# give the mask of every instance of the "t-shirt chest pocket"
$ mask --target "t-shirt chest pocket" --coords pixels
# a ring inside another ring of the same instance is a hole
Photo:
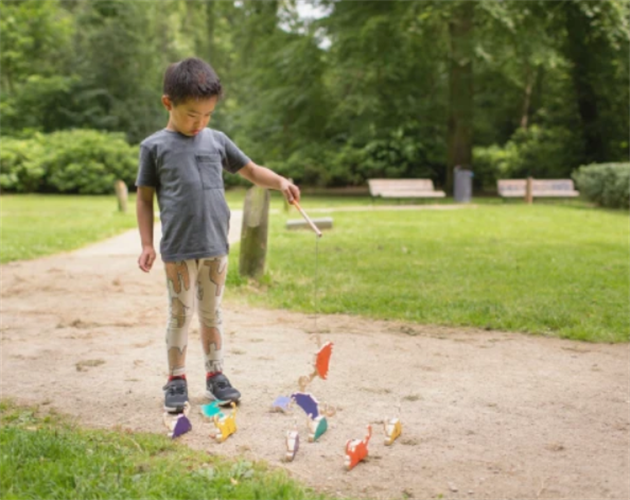
[[[200,177],[203,189],[223,189],[222,166],[220,154],[212,153],[204,153],[202,154],[195,154],[196,164]]]

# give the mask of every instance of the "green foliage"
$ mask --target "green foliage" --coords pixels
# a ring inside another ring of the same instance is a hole
[[[278,169],[300,182],[321,186],[359,185],[372,176],[430,177],[439,185],[445,185],[448,123],[458,99],[448,94],[452,74],[453,41],[450,27],[462,2],[390,2],[307,0],[328,10],[323,19],[309,20],[299,16],[294,1],[236,2],[165,0],[158,2],[130,2],[122,0],[0,0],[3,43],[0,59],[2,134],[20,138],[31,133],[80,128],[123,132],[133,144],[165,125],[167,116],[160,102],[163,71],[170,63],[195,54],[211,61],[225,86],[225,98],[217,108],[212,126],[226,132],[255,161]],[[509,1],[475,3],[469,50],[474,80],[472,135],[477,154],[472,163],[477,187],[492,185],[498,175],[520,176],[529,173],[542,178],[569,175],[572,170],[586,163],[626,161],[629,135],[630,69],[630,3],[620,0],[593,2],[565,1],[551,9],[545,0]],[[226,175],[226,185],[241,185],[240,179]]]
[[[496,145],[485,147],[475,147],[473,150],[475,161],[473,183],[475,187],[486,192],[493,192],[496,188],[496,182],[500,179],[504,179],[512,177],[512,173],[513,166],[518,162],[516,148],[509,143],[503,147]]]
[[[312,186],[331,186],[336,187],[365,185],[368,179],[385,177],[390,178],[436,178],[435,151],[432,144],[425,145],[412,131],[401,128],[392,131],[388,136],[372,140],[361,146],[349,142],[339,147],[322,148],[319,144],[305,147],[290,155],[287,159],[269,163],[275,170],[301,184]]]
[[[615,208],[630,208],[630,163],[614,163],[610,164],[596,164],[580,167],[577,171],[573,173],[573,177],[579,190],[590,200],[604,207]]]
[[[18,2],[2,0],[0,4],[2,15],[0,19],[0,30],[3,34],[0,57],[2,92],[0,96],[0,112],[2,116],[2,134],[16,135],[23,129],[51,131],[71,125],[66,110],[73,107],[73,88],[78,82],[76,77],[72,75],[73,58],[72,39],[74,32],[74,17],[56,0],[27,0]]]
[[[61,131],[52,134],[46,138],[47,155],[41,160],[47,169],[47,180],[50,187],[62,193],[97,194],[111,193],[115,179],[120,179],[131,186],[136,176],[138,152],[136,148],[131,146],[126,142],[123,134],[111,133],[88,130],[75,130],[73,131]]]
[[[107,0],[98,2],[82,1],[76,6],[75,26],[78,36],[75,48],[77,64],[75,70],[80,76],[84,86],[79,96],[85,108],[90,108],[96,114],[107,118],[99,128],[124,132],[131,142],[138,142],[163,125],[165,115],[160,105],[161,87],[161,76],[168,62],[155,47],[158,42],[158,32],[152,30],[157,8],[141,2],[129,2],[121,0]],[[91,127],[89,113],[79,115],[81,121]],[[170,5],[166,2],[159,7],[168,11]]]
[[[55,0],[34,0],[16,1],[4,0],[1,4],[3,11],[0,28],[3,34],[3,48],[0,61],[2,68],[2,92],[0,96],[0,110],[3,120],[2,133],[15,136],[25,129],[47,132],[71,128],[89,128],[124,132],[130,141],[137,142],[163,126],[166,115],[160,103],[162,74],[169,63],[194,53],[195,41],[186,34],[191,25],[202,34],[203,9],[197,9],[198,2],[186,2],[182,0],[166,0],[157,4],[116,0],[99,1],[77,0],[70,2]]]
[[[62,8],[59,0],[24,0],[20,1],[2,0],[0,6],[2,13],[0,17],[0,32],[2,32],[2,51],[0,51],[0,65],[2,69],[2,85],[5,90],[13,91],[25,78],[36,74],[50,77],[67,68],[67,51],[71,43],[73,19],[69,12]]]
[[[236,28],[235,51],[241,63],[233,76],[235,89],[238,94],[239,109],[229,118],[229,126],[235,129],[234,138],[241,147],[260,163],[268,164],[285,161],[295,151],[308,151],[311,145],[321,141],[325,130],[327,111],[330,106],[323,78],[325,67],[321,50],[317,46],[314,34],[308,31],[299,33],[282,30],[278,25],[278,15],[289,15],[278,1],[262,2],[248,0],[244,2],[240,13],[241,21]],[[294,19],[294,30],[299,31],[302,25]]]
[[[114,181],[119,178],[129,185],[133,184],[137,169],[137,148],[129,145],[125,140],[123,134],[103,132],[91,130],[58,131],[51,134],[35,134],[29,139],[19,139],[5,138],[0,155],[0,186],[4,191],[25,192],[49,192],[91,194],[112,193]]]
[[[41,161],[44,155],[44,148],[40,140],[32,139],[19,139],[7,137],[2,139],[2,148],[0,148],[0,187],[3,191],[24,192],[33,192],[43,188],[43,181],[46,171]]]
[[[429,167],[426,149],[422,141],[415,134],[406,132],[401,128],[391,132],[387,138],[373,140],[367,143],[363,150],[365,156],[362,171],[364,179],[379,177],[393,178],[412,177],[431,177],[433,173]]]
[[[580,153],[580,144],[576,142],[576,137],[564,128],[543,128],[535,125],[527,129],[519,128],[508,142],[502,147],[495,145],[487,147],[478,147],[474,148],[475,165],[474,169],[475,173],[474,184],[487,192],[496,189],[496,181],[500,179],[532,177],[543,179],[548,178],[569,178]]]

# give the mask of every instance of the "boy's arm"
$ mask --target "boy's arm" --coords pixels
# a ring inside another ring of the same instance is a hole
[[[145,272],[149,272],[156,258],[156,253],[154,249],[153,242],[154,210],[153,208],[154,188],[143,186],[139,186],[137,192],[137,198],[136,209],[138,226],[141,240],[142,252],[138,260],[138,264],[141,270]]]
[[[279,175],[267,168],[256,164],[252,160],[239,170],[238,174],[253,183],[261,187],[278,190],[280,190],[289,203],[300,200],[300,192],[299,188],[287,179]]]

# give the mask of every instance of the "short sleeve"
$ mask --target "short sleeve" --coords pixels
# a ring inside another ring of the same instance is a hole
[[[223,133],[220,133],[224,148],[225,154],[223,158],[223,168],[231,173],[235,173],[250,162],[250,159],[232,142],[230,138]]]
[[[136,181],[136,186],[145,186],[157,188],[158,184],[157,167],[152,151],[145,145],[140,146],[139,160],[138,173]]]

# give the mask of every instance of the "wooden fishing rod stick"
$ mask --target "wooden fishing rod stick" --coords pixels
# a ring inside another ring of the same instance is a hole
[[[300,206],[296,200],[293,200],[291,203],[296,207],[303,217],[313,230],[316,234],[319,237],[323,236],[321,232],[310,218],[306,213]]]

